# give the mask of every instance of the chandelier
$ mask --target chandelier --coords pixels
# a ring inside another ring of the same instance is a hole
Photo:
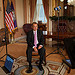
[[[74,5],[75,7],[75,0],[67,0],[69,6],[70,5]],[[60,0],[62,2],[65,0]]]
[[[75,7],[75,0],[68,0],[68,4],[70,5],[74,5]]]

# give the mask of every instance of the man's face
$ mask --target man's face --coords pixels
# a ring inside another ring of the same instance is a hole
[[[34,32],[35,31],[38,29],[38,25],[37,24],[33,24],[32,29],[33,27]]]

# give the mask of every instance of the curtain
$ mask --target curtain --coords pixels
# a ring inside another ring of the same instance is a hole
[[[34,13],[33,21],[36,22],[37,22],[37,6]]]
[[[30,0],[30,23],[34,22],[33,21],[34,14],[36,6],[36,4],[37,0]]]
[[[26,0],[24,0],[24,22],[27,23],[27,7]]]
[[[41,0],[38,0],[38,5],[39,3],[38,8],[36,4],[36,8],[34,14],[34,22],[37,22],[39,20],[39,16],[41,5]],[[38,11],[38,12],[37,13],[37,11]]]
[[[49,27],[49,0],[42,0],[44,9],[45,15],[47,19],[47,28],[50,28]],[[46,29],[48,30],[50,29]]]

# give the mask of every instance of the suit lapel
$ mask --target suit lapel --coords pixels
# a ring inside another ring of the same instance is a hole
[[[33,29],[31,35],[33,40],[34,42],[34,36]]]
[[[32,29],[32,33],[31,36],[34,37],[33,31]]]
[[[37,29],[37,40],[39,36],[39,31]]]

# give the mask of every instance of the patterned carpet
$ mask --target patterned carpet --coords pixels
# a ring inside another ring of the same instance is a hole
[[[32,61],[32,67],[33,65],[32,73],[28,73],[30,74],[26,73],[26,71],[28,68],[28,62],[25,60],[27,60],[26,57],[22,56],[20,56],[20,57],[16,59],[13,65],[12,72],[14,72],[15,75],[65,75],[66,68],[65,67],[65,66],[58,62],[49,61],[48,60],[46,65],[45,67],[42,63],[43,67],[44,70],[42,71],[39,70],[36,63],[35,63],[38,59],[33,58]]]

